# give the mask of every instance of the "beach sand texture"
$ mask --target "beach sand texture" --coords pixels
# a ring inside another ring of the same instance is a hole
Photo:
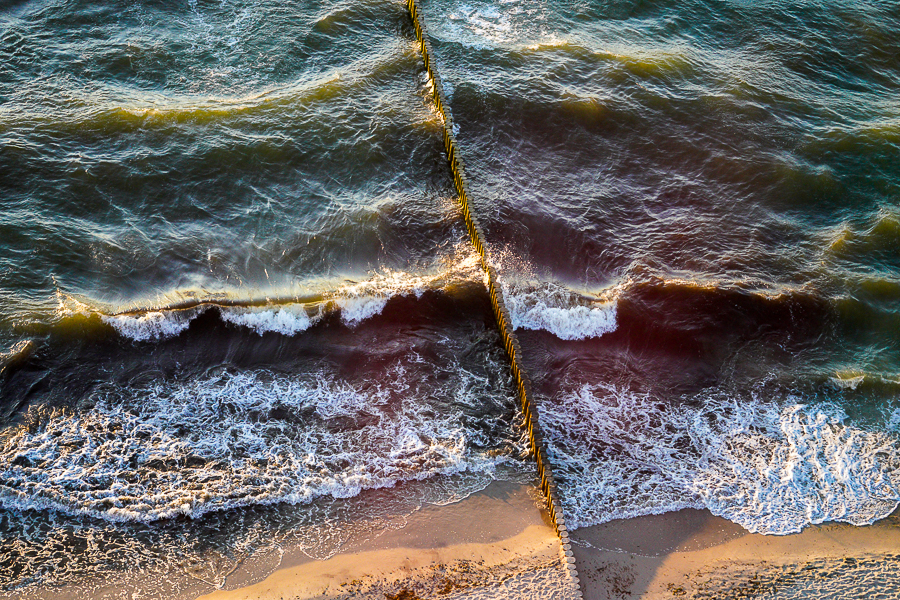
[[[702,510],[689,509],[661,515],[614,521],[572,532],[573,548],[585,588],[585,597],[591,600],[752,598],[777,600],[798,598],[837,599],[849,598],[888,599],[900,598],[900,578],[896,575],[900,561],[900,512],[870,526],[858,527],[836,523],[811,526],[796,535],[772,536],[749,533],[739,526]]]
[[[281,568],[255,585],[221,590],[202,596],[201,600],[275,600],[325,598],[362,598],[408,600],[432,598],[453,599],[506,599],[538,597],[549,600],[573,598],[574,589],[562,564],[558,538],[550,525],[533,488],[507,483],[494,483],[485,490],[457,503],[443,506],[427,506],[410,517],[407,527],[386,533],[326,560],[313,560],[298,553],[286,552]]]
[[[571,537],[585,597],[592,600],[720,599],[863,598],[886,600],[900,597],[900,582],[896,575],[900,560],[900,512],[865,528],[836,523],[808,527],[798,535],[770,536],[750,533],[739,526],[702,510],[687,510],[611,522],[574,531]],[[269,600],[319,598],[368,598],[408,600],[479,598],[571,598],[573,590],[560,567],[558,542],[530,487],[497,482],[485,490],[453,505],[426,507],[411,517],[405,528],[389,532],[327,560],[318,561],[287,553],[279,569],[258,583],[216,591],[200,597],[204,600]]]

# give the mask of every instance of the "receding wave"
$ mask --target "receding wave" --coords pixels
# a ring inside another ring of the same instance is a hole
[[[464,472],[488,472],[523,451],[519,437],[507,424],[491,425],[497,419],[485,418],[470,423],[463,410],[443,411],[433,402],[435,382],[409,377],[403,364],[397,363],[376,383],[356,384],[322,373],[305,378],[265,372],[233,372],[225,370],[181,382],[158,380],[145,385],[99,391],[86,410],[33,409],[23,426],[5,430],[0,442],[0,504],[8,508],[47,508],[114,521],[147,522],[184,515],[195,518],[206,513],[241,506],[281,503],[305,504],[320,496],[347,499],[366,489],[390,487],[399,482]],[[456,365],[447,365],[440,382],[443,401],[475,411],[482,402],[512,403],[484,376],[472,374]]]
[[[864,526],[890,514],[900,502],[900,439],[896,431],[897,411],[884,415],[882,426],[867,430],[854,425],[840,408],[832,404],[814,403],[788,394],[779,402],[756,397],[735,398],[722,393],[674,404],[608,385],[586,385],[564,393],[544,405],[541,415],[554,465],[563,482],[563,501],[568,521],[578,528],[608,521],[687,508],[705,508],[754,532],[788,535],[808,525],[833,520]]]

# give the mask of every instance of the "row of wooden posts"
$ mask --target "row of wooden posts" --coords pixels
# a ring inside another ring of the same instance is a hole
[[[497,272],[491,261],[483,230],[471,207],[464,163],[460,155],[455,137],[453,120],[434,61],[434,56],[427,30],[416,0],[408,0],[408,6],[432,89],[433,100],[443,120],[443,139],[465,223],[472,242],[480,256],[482,266],[486,273],[491,302],[502,340],[508,354],[533,454],[537,464],[542,489],[553,525],[561,541],[563,560],[581,595],[581,588],[561,508],[557,485],[551,471],[534,402],[530,378],[521,366],[522,350],[514,331],[510,315],[505,303]]]

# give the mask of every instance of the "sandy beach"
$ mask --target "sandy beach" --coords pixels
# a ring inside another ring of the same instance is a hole
[[[890,599],[900,597],[900,584],[895,575],[900,559],[900,511],[866,528],[834,523],[809,527],[799,534],[776,536],[753,534],[704,510],[684,510],[666,514],[616,521],[571,532],[573,547],[586,598],[593,600],[755,598],[854,598]],[[483,491],[457,503],[445,506],[427,506],[410,517],[407,526],[359,544],[327,560],[313,560],[300,553],[287,551],[279,568],[260,582],[242,586],[239,576],[231,578],[224,588],[200,597],[204,600],[269,600],[326,598],[429,599],[496,598],[571,598],[573,590],[560,566],[558,542],[535,498],[533,488],[496,482]]]
[[[515,598],[534,597],[566,599],[571,597],[574,590],[562,566],[558,539],[547,521],[547,515],[535,502],[535,491],[528,486],[498,482],[464,500],[445,506],[426,506],[411,516],[404,528],[387,532],[326,560],[313,560],[300,553],[287,549],[280,568],[259,583],[238,587],[226,584],[226,588],[201,596],[202,600],[275,600],[323,598],[368,598],[410,600],[417,598]]]
[[[895,573],[900,561],[900,511],[870,526],[860,527],[837,523],[812,526],[797,534],[778,536],[752,534],[733,523],[702,510],[683,510],[662,515],[615,521],[574,531],[571,535],[578,568],[585,587],[585,597],[591,600],[613,600],[680,598],[778,598],[857,598],[884,599],[900,597],[900,583]]]
[[[508,600],[537,596],[551,600],[572,599],[575,589],[563,564],[560,544],[534,486],[498,481],[458,502],[442,505],[426,504],[393,526],[347,543],[340,551],[324,560],[309,557],[309,549],[286,543],[247,556],[237,564],[227,563],[216,553],[189,563],[173,561],[166,570],[109,573],[61,587],[35,587],[3,597],[20,600],[194,600],[279,600],[317,598],[367,598],[408,600],[432,598],[451,599],[466,598]]]

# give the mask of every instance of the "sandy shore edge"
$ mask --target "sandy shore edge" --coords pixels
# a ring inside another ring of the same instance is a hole
[[[515,599],[527,597],[570,598],[574,589],[562,564],[559,540],[536,501],[533,487],[496,481],[482,491],[454,504],[424,507],[411,516],[406,527],[388,532],[353,549],[324,560],[312,560],[287,550],[281,567],[261,581],[234,589],[223,589],[201,596],[200,600],[299,600],[315,598],[368,598],[408,600],[419,598],[480,598]]]
[[[570,532],[587,600],[754,598],[900,598],[900,578],[895,575],[900,567],[900,511],[871,525],[859,527],[838,523],[811,526],[799,533],[783,536],[752,534],[737,525],[703,510],[688,509],[660,515],[615,521]]]

